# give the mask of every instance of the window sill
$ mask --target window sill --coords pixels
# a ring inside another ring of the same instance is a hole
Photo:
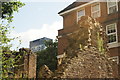
[[[112,13],[108,13],[108,16],[110,16],[118,13],[118,11]]]
[[[108,43],[108,48],[112,48],[119,47],[120,45],[120,43],[115,42],[113,43]]]

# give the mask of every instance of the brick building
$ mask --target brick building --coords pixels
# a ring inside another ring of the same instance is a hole
[[[68,42],[66,38],[66,35],[70,35],[72,33],[79,28],[78,27],[77,25],[79,20],[80,20],[81,16],[91,16],[91,17],[96,19],[105,29],[109,39],[108,44],[110,50],[110,54],[111,58],[114,58],[117,62],[118,66],[119,65],[120,49],[120,25],[119,27],[120,23],[120,10],[119,12],[120,6],[120,2],[116,0],[105,0],[107,1],[103,0],[102,1],[100,0],[89,0],[85,2],[80,2],[80,0],[75,2],[74,2],[67,7],[61,11],[60,10],[59,15],[63,17],[63,29],[58,30],[58,55],[57,57],[59,61],[65,54],[64,55],[64,50],[67,48],[68,44]],[[118,71],[119,69],[119,67],[115,69]],[[118,75],[118,72],[117,73]]]

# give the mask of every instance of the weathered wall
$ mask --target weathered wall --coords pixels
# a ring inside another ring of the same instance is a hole
[[[23,64],[23,66],[21,66],[21,67],[16,69],[16,71],[15,71],[16,75],[15,75],[15,78],[36,78],[36,60],[37,60],[36,54],[31,52],[29,49],[22,48],[21,51],[19,52],[21,54],[22,53],[23,55],[22,56],[23,57],[22,60],[24,61],[20,65]],[[25,54],[23,53],[23,51],[25,51]],[[21,52],[22,51],[22,52]]]
[[[37,58],[35,54],[30,54],[29,57],[29,65],[28,63],[29,67],[29,71],[28,78],[36,78],[36,59],[37,61],[36,57]]]

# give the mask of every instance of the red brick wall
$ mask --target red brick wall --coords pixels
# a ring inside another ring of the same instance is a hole
[[[63,16],[63,25],[64,27],[62,28],[69,28],[69,27],[74,25],[75,23],[76,25],[76,19],[77,15],[76,11],[73,11]]]
[[[119,51],[120,47],[115,47],[117,48],[110,48],[110,56],[118,56],[119,55]]]
[[[58,46],[58,52],[62,54],[67,47],[68,46],[67,41],[67,39],[65,37],[63,38],[58,39],[58,43],[59,41]]]

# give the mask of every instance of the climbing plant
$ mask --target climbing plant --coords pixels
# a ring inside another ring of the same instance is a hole
[[[0,3],[0,15],[1,13],[0,20],[0,62],[1,60],[0,65],[0,77],[4,78],[8,78],[10,74],[13,74],[14,76],[13,69],[14,65],[16,56],[12,54],[14,53],[9,49],[12,47],[12,44],[10,44],[11,41],[17,38],[10,38],[9,33],[10,35],[10,29],[12,29],[12,26],[11,28],[10,24],[13,20],[13,16],[14,18],[13,14],[14,12],[18,12],[19,8],[20,8],[25,5],[25,4],[19,1],[11,0],[13,1],[1,2]]]

